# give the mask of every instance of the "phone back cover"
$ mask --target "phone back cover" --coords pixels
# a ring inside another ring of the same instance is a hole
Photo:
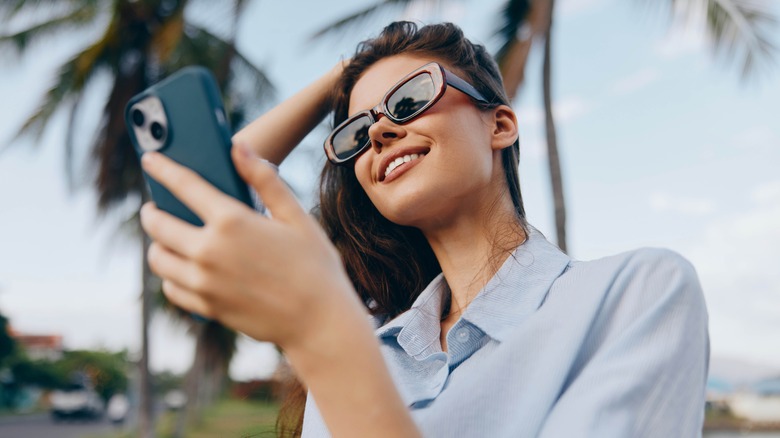
[[[226,193],[251,206],[252,202],[246,183],[241,179],[234,168],[230,154],[231,143],[230,134],[220,96],[213,77],[204,67],[187,67],[136,96],[127,105],[125,117],[129,133],[139,156],[144,152],[139,147],[131,126],[130,109],[133,104],[150,95],[155,95],[162,101],[168,120],[168,136],[166,145],[158,151],[193,170],[210,183]],[[203,225],[203,221],[168,191],[144,172],[145,178],[149,185],[152,196],[158,207],[186,221],[199,226]]]

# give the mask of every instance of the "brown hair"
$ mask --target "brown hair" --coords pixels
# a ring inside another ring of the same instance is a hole
[[[321,174],[320,203],[316,212],[323,227],[342,256],[348,274],[357,292],[372,314],[386,320],[406,311],[431,280],[442,271],[430,246],[419,229],[394,224],[382,216],[372,203],[360,185],[351,166],[337,166],[327,162]],[[411,22],[396,22],[387,26],[378,37],[359,43],[355,54],[346,67],[332,98],[334,112],[333,127],[347,118],[350,94],[355,84],[365,70],[381,59],[400,54],[413,54],[430,57],[442,62],[475,87],[488,100],[487,104],[474,102],[485,110],[509,103],[497,65],[484,46],[470,42],[456,25],[449,23],[437,24],[420,27]],[[508,189],[514,206],[517,221],[524,227],[525,216],[518,178],[519,144],[517,140],[513,145],[502,150],[502,161]],[[296,397],[288,397],[281,410],[276,429],[280,436],[300,435],[306,391],[299,391]]]

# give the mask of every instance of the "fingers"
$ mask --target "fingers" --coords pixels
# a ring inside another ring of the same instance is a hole
[[[153,272],[163,279],[172,281],[177,284],[191,290],[202,290],[206,289],[206,282],[204,278],[203,271],[196,264],[191,262],[162,245],[154,241],[150,246],[148,252],[148,260],[149,266]]]
[[[212,319],[214,316],[211,311],[210,307],[203,298],[196,293],[182,286],[171,280],[165,279],[162,285],[163,291],[166,297],[170,302],[178,307],[202,317]]]
[[[256,190],[262,201],[272,213],[274,218],[287,222],[296,222],[307,217],[305,212],[301,207],[292,193],[287,187],[271,165],[262,160],[242,144],[237,144],[232,151],[233,159],[240,176]]]
[[[162,154],[154,152],[148,152],[142,155],[142,164],[145,171],[155,180],[164,186],[177,198],[190,208],[206,223],[217,214],[232,210],[241,205],[239,202],[226,195],[209,183],[195,172],[179,164]]]
[[[197,255],[194,243],[198,241],[198,236],[199,228],[157,208],[153,203],[149,202],[142,207],[141,212],[141,222],[144,229],[152,240],[156,241],[175,252],[191,258]]]

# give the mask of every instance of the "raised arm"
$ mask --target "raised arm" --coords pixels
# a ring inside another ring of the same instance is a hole
[[[256,119],[233,136],[233,144],[245,144],[258,155],[278,165],[284,160],[287,156],[302,140],[327,114],[330,109],[330,94],[342,72],[344,61],[340,61],[328,72],[286,100]]]
[[[197,227],[180,220],[148,203],[141,211],[142,224],[153,241],[149,251],[149,265],[163,280],[163,289],[170,302],[191,312],[219,321],[256,339],[273,342],[282,347],[294,368],[312,394],[332,435],[340,437],[386,437],[413,438],[420,435],[412,418],[394,385],[366,312],[344,270],[340,256],[316,221],[302,209],[284,183],[271,168],[240,143],[232,152],[238,172],[259,194],[273,214],[272,218],[262,216],[210,185],[196,173],[157,153],[146,153],[142,160],[144,169],[203,219],[204,227]],[[291,143],[288,149],[274,151],[281,157],[292,149]]]

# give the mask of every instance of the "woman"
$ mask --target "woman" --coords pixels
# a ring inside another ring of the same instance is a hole
[[[389,25],[379,37],[362,43],[354,56],[235,135],[234,161],[241,176],[256,189],[274,216],[271,220],[224,196],[193,173],[156,154],[143,155],[143,167],[204,219],[204,228],[192,227],[147,204],[142,211],[143,226],[154,240],[149,252],[150,265],[163,279],[167,297],[180,307],[218,320],[253,337],[279,344],[309,393],[304,404],[286,411],[290,420],[303,420],[303,436],[597,436],[688,436],[701,434],[708,349],[706,309],[694,270],[685,260],[670,251],[645,249],[590,262],[573,261],[525,222],[518,180],[518,131],[495,64],[482,46],[470,43],[454,24],[418,27],[404,22]],[[325,146],[329,160],[323,172],[319,216],[322,228],[304,213],[271,168],[259,156],[278,164],[333,107],[335,127]]]

